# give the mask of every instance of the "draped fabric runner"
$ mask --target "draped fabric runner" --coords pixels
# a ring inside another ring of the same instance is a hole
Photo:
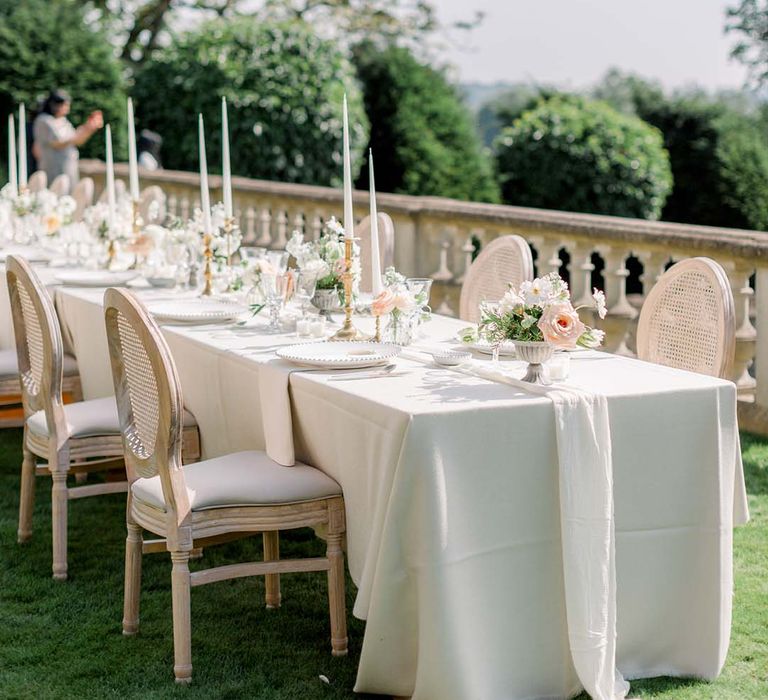
[[[629,686],[616,668],[616,574],[611,439],[606,397],[563,385],[545,387],[531,384],[512,378],[481,361],[454,370],[514,386],[527,392],[545,396],[552,401],[555,413],[559,475],[562,549],[568,633],[573,663],[582,685],[594,700],[620,700],[626,696]],[[266,449],[272,459],[287,467],[295,462],[289,392],[290,373],[300,368],[283,361],[271,361],[261,365],[259,380]],[[409,359],[424,361],[424,357],[410,349],[403,354]]]

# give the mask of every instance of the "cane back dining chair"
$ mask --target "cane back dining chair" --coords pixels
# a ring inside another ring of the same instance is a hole
[[[123,633],[130,636],[138,631],[143,529],[162,537],[173,562],[171,573],[175,679],[181,684],[192,681],[190,595],[191,587],[237,577],[265,575],[267,608],[280,606],[280,573],[326,571],[328,576],[332,655],[339,656],[347,654],[347,642],[342,541],[345,530],[344,502],[339,485],[318,469],[300,463],[288,468],[271,461],[264,452],[252,451],[234,453],[181,467],[180,442],[182,400],[175,366],[168,347],[154,320],[130,292],[111,288],[105,292],[105,316],[115,390],[124,443],[126,468],[131,486],[128,493]],[[190,573],[188,563],[192,549],[263,532],[264,561],[215,567]],[[328,527],[326,557],[297,560],[279,560],[279,530],[318,526]]]
[[[53,578],[64,581],[68,575],[67,546],[68,500],[125,491],[129,484],[125,479],[81,486],[67,486],[67,476],[123,469],[123,453],[117,408],[113,397],[64,404],[62,394],[64,354],[61,331],[52,299],[31,266],[21,258],[8,256],[6,270],[16,342],[21,393],[25,419],[23,441],[18,538],[21,543],[31,538],[36,475],[50,474],[52,478],[52,522]],[[199,435],[192,416],[188,414],[185,435],[189,446],[187,458],[191,460],[199,457]],[[37,458],[47,460],[46,464],[37,466]]]
[[[86,209],[93,204],[95,187],[93,179],[89,177],[84,177],[78,181],[72,190],[72,196],[76,203],[76,207],[72,217],[73,221],[78,222],[83,219]]]
[[[731,375],[735,345],[735,317],[733,296],[726,273],[718,263],[704,256],[680,261],[669,268],[658,280],[643,303],[637,329],[637,354],[640,359],[672,367],[728,379]]]
[[[28,191],[32,193],[39,192],[46,189],[48,184],[48,180],[46,172],[41,170],[37,170],[28,177],[27,186]]]
[[[524,281],[533,279],[534,274],[532,257],[529,245],[520,235],[507,235],[495,239],[485,246],[472,264],[462,286],[460,298],[460,318],[476,324],[480,319],[479,305],[483,301],[497,301],[503,297],[511,283],[517,287]]]
[[[70,187],[70,180],[69,175],[62,173],[54,178],[50,185],[49,190],[54,194],[60,197],[69,193]]]
[[[355,228],[355,234],[360,240],[360,268],[361,272],[360,291],[370,293],[372,289],[371,241],[371,223],[370,216],[366,216]],[[394,225],[390,216],[383,212],[379,212],[377,217],[378,221],[378,228],[380,267],[381,272],[394,265],[394,244],[395,238]]]

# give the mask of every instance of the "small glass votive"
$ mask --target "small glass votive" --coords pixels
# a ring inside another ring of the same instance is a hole
[[[311,335],[311,326],[312,322],[308,319],[300,318],[296,320],[296,332],[299,337],[306,337]]]
[[[548,370],[550,379],[554,381],[563,381],[567,379],[569,375],[570,365],[570,354],[567,352],[556,352],[546,365]]]
[[[309,321],[309,329],[312,336],[320,338],[325,336],[326,328],[326,319],[324,316],[320,316],[317,318]]]

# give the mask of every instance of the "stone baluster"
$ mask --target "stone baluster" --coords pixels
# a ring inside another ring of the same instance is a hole
[[[434,280],[440,282],[450,282],[453,278],[453,274],[449,267],[448,258],[452,243],[450,240],[444,240],[440,243],[439,266],[437,271],[429,276]]]
[[[532,236],[530,240],[536,249],[538,253],[537,263],[538,275],[543,276],[552,272],[559,273],[562,262],[559,256],[559,251],[562,246],[560,239],[540,236]]]
[[[314,209],[311,221],[308,225],[309,229],[307,233],[311,239],[316,240],[319,238],[323,227],[323,218],[321,213],[316,209]]]
[[[755,354],[757,339],[757,332],[750,319],[750,305],[754,292],[751,287],[749,281],[754,268],[750,262],[738,261],[733,264],[727,266],[727,270],[732,289],[735,305],[736,321],[736,343],[732,379],[736,385],[740,399],[754,400],[756,389],[756,380],[748,373]]]
[[[244,235],[245,239],[249,245],[253,245],[256,241],[256,215],[254,207],[250,206],[246,209],[244,225]]]
[[[287,242],[287,232],[289,220],[287,212],[282,207],[277,211],[276,222],[276,236],[270,247],[274,249],[284,249]]]
[[[177,216],[177,198],[175,194],[171,193],[168,197],[167,202],[167,210],[169,216]]]
[[[756,341],[756,393],[755,400],[765,414],[762,421],[763,426],[768,425],[768,284],[768,267],[758,267],[756,274],[755,290],[756,294],[755,317],[758,325]]]
[[[269,207],[262,207],[259,219],[259,224],[260,234],[256,245],[263,247],[270,247],[272,238],[271,235],[271,211]]]
[[[625,248],[617,246],[606,246],[598,249],[605,261],[605,276],[608,311],[606,318],[601,321],[600,326],[606,333],[605,348],[610,352],[621,355],[633,356],[627,344],[628,335],[638,315],[637,310],[632,306],[627,298],[626,289],[626,281],[629,274],[625,262],[629,254]]]
[[[180,217],[183,221],[187,221],[190,217],[190,202],[188,196],[182,196],[180,200]]]
[[[303,234],[307,234],[308,222],[309,221],[305,221],[305,217],[303,213],[299,208],[293,211],[292,220],[291,233],[294,231],[298,231]]]
[[[464,244],[461,248],[463,255],[463,271],[456,281],[459,284],[463,284],[468,274],[473,260],[474,246],[471,234],[466,240]]]
[[[591,243],[579,241],[576,245],[571,254],[570,271],[570,286],[573,304],[576,306],[591,303],[592,287],[592,273],[595,267],[592,261],[592,253],[594,248]]]

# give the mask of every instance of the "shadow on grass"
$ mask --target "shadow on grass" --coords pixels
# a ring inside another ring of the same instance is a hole
[[[741,433],[741,443],[746,489],[749,494],[756,495],[768,495],[768,440],[748,433]]]

